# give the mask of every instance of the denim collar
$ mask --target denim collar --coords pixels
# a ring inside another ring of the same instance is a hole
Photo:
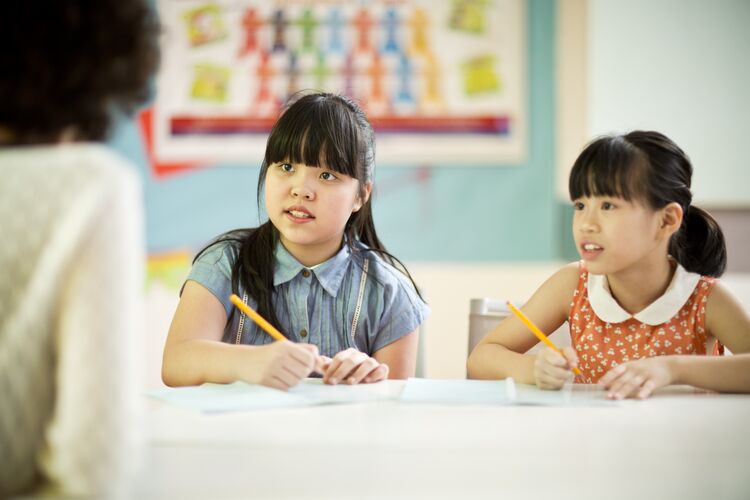
[[[309,268],[303,265],[292,256],[279,240],[274,253],[275,258],[274,287],[292,280],[303,270],[308,270],[313,273],[324,290],[330,295],[334,297],[336,296],[348,267],[351,252],[344,239],[344,243],[338,253],[326,261],[318,265],[313,268]]]

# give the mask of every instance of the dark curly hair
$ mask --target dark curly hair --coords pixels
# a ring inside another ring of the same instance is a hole
[[[7,6],[0,18],[0,137],[0,143],[18,145],[56,142],[64,131],[72,129],[76,140],[102,141],[108,137],[115,113],[131,114],[149,98],[151,79],[159,63],[158,35],[160,30],[158,20],[148,0],[26,0]]]

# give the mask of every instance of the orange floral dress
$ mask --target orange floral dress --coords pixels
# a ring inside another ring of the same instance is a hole
[[[705,304],[715,282],[714,278],[688,273],[679,264],[671,283],[665,294],[638,314],[631,315],[619,306],[610,292],[604,276],[590,274],[581,261],[578,281],[570,309],[569,322],[572,345],[578,355],[581,374],[576,379],[576,383],[595,383],[610,369],[624,362],[655,356],[686,354],[706,354],[708,340],[705,328]],[[716,347],[719,353],[723,352],[723,347],[717,343]]]

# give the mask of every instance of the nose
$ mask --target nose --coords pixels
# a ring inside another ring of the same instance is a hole
[[[308,201],[312,201],[314,199],[315,195],[314,191],[309,187],[308,187],[306,182],[303,181],[292,187],[291,193],[294,198],[300,198]]]
[[[581,225],[581,231],[584,233],[593,233],[595,230],[595,226],[589,223],[585,223]]]
[[[590,233],[594,232],[598,230],[598,223],[594,214],[590,212],[585,211],[580,214],[578,221],[578,226],[582,233]]]

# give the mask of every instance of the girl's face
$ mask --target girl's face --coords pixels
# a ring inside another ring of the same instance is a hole
[[[647,262],[643,259],[666,259],[666,247],[669,235],[665,230],[663,210],[655,211],[640,203],[610,196],[580,197],[574,201],[573,234],[577,249],[587,268],[592,274],[613,274],[630,268],[635,264]]]
[[[369,196],[371,185],[367,184],[364,200],[360,195],[360,185],[356,179],[323,167],[312,167],[302,164],[293,164],[289,162],[279,162],[269,165],[265,178],[265,202],[266,210],[272,223],[279,231],[281,241],[287,250],[304,265],[310,266],[323,262],[337,253],[340,248],[346,223],[352,213],[360,209]]]

